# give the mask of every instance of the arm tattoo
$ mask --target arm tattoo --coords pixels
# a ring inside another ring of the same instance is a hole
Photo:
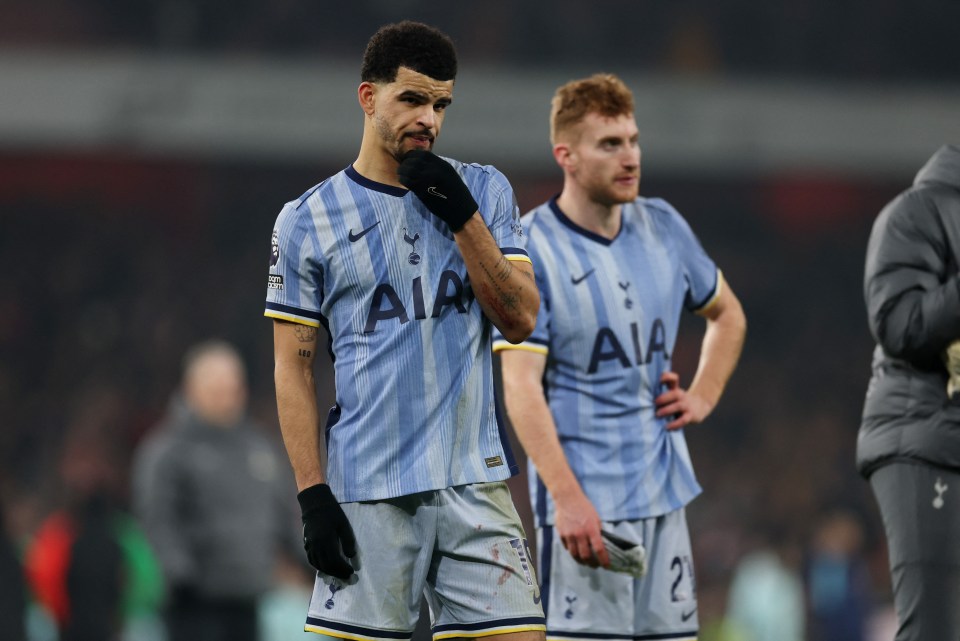
[[[517,308],[520,296],[516,293],[504,290],[501,285],[510,277],[513,267],[508,259],[501,255],[494,268],[497,274],[492,273],[487,265],[481,262],[481,267],[494,291],[490,291],[490,285],[483,285],[483,292],[491,294],[490,303],[502,320],[507,320],[509,311]]]
[[[304,325],[297,324],[294,329],[295,334],[300,342],[310,342],[315,340],[317,335],[317,329],[313,327]]]
[[[500,321],[504,322],[507,326],[512,328],[514,324],[511,320],[510,311],[516,308],[516,304],[518,297],[504,292],[498,288],[499,298],[492,290],[491,286],[485,282],[480,284],[481,289],[487,299],[492,310],[499,317]]]
[[[498,260],[495,268],[497,271],[497,277],[501,282],[505,282],[510,276],[513,270],[513,266],[505,256],[501,255]]]

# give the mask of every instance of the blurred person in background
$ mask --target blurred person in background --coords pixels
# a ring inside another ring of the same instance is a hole
[[[798,541],[780,527],[755,523],[747,533],[748,547],[737,563],[732,573],[726,607],[726,622],[733,638],[743,641],[804,641],[806,634],[807,605],[801,572],[802,548]],[[707,641],[707,635],[701,634],[701,641]]]
[[[739,301],[680,214],[662,199],[639,197],[641,151],[632,93],[619,78],[605,73],[561,85],[553,97],[550,125],[554,157],[565,177],[561,194],[536,208],[524,219],[542,300],[535,331],[525,342],[494,341],[501,358],[505,402],[512,424],[532,464],[530,491],[536,519],[548,634],[577,639],[589,634],[629,638],[697,637],[697,601],[685,505],[702,491],[694,475],[682,428],[704,421],[716,406],[740,356],[747,324]],[[697,371],[689,387],[685,389],[670,364],[683,309],[700,315],[707,321]],[[643,578],[613,571],[605,542],[609,532],[646,549],[648,571]]]
[[[877,343],[858,436],[857,467],[868,480],[878,503],[886,531],[895,607],[900,624],[895,641],[956,641],[960,636],[960,453],[960,395],[947,395],[952,376],[960,383],[960,357],[947,347],[960,338],[960,145],[946,145],[940,148],[918,173],[912,186],[897,196],[878,215],[869,238],[864,275],[864,292],[870,330]]]
[[[26,581],[18,550],[10,537],[4,516],[5,508],[3,497],[0,497],[0,625],[2,625],[2,637],[11,641],[25,641],[26,636],[27,590]]]
[[[154,557],[139,526],[121,505],[123,483],[120,460],[122,454],[111,426],[109,410],[104,411],[104,396],[84,393],[75,417],[67,432],[59,459],[59,476],[63,484],[62,503],[44,519],[29,541],[25,553],[24,565],[34,595],[56,627],[61,641],[112,641],[134,633],[139,641],[153,638],[148,632],[162,594],[162,580]]]
[[[809,597],[810,627],[812,636],[819,641],[865,641],[872,596],[866,562],[863,556],[863,525],[854,513],[844,509],[833,509],[824,514],[818,521],[812,540],[806,564],[806,578]]]
[[[133,484],[135,508],[157,553],[169,588],[165,616],[170,641],[256,641],[258,632],[258,600],[271,588],[274,572],[282,553],[302,560],[295,505],[288,498],[293,487],[279,448],[246,416],[247,392],[244,362],[234,347],[217,339],[196,345],[185,354],[181,390],[173,397],[167,419],[137,448]]]
[[[125,582],[122,550],[113,530],[112,519],[112,509],[108,498],[102,494],[93,494],[84,503],[76,521],[76,534],[71,546],[70,561],[66,576],[66,590],[70,606],[70,615],[61,633],[61,641],[100,641],[117,639],[122,629],[121,599]]]
[[[505,436],[498,427],[493,391],[491,324],[518,343],[533,329],[539,299],[511,185],[495,168],[443,158],[431,152],[451,102],[457,68],[455,46],[445,34],[424,24],[407,21],[382,27],[369,41],[363,58],[358,99],[365,118],[359,156],[351,165],[283,207],[274,228],[265,315],[274,319],[275,379],[281,429],[298,485],[307,555],[318,572],[305,628],[324,636],[373,639],[405,638],[415,630],[423,595],[429,603],[434,634],[445,637],[502,635],[502,639],[543,639],[543,612],[525,535],[505,480],[516,472]],[[322,463],[314,369],[320,325],[327,329],[335,373],[336,404],[329,412],[325,431],[327,466]]]
[[[260,601],[260,641],[291,641],[312,639],[316,641],[316,635],[303,629],[302,620],[304,609],[310,602],[313,586],[312,576],[303,571],[302,565],[296,563],[285,557],[277,566],[275,574],[275,587]]]

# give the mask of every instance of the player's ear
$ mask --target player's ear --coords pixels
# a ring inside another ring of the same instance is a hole
[[[572,158],[572,151],[567,143],[560,142],[554,145],[553,149],[553,153],[556,163],[562,168],[567,169],[571,166]]]
[[[358,88],[358,100],[361,107],[366,115],[371,116],[375,113],[375,101],[377,88],[375,84],[368,81],[363,81]]]

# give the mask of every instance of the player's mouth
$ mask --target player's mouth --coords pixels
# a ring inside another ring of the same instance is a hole
[[[434,138],[430,135],[421,133],[419,134],[406,134],[405,137],[412,141],[415,146],[428,149],[432,146]]]
[[[620,176],[615,179],[615,183],[622,186],[632,186],[638,183],[639,179],[639,176],[631,174],[631,175]]]

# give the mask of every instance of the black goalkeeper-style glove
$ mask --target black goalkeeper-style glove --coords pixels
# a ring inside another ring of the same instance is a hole
[[[453,232],[459,231],[473,214],[478,211],[478,205],[455,169],[447,162],[431,152],[424,150],[410,150],[402,157],[398,170],[399,181],[416,195],[432,213],[448,224]]]
[[[356,541],[348,519],[327,484],[318,484],[309,487],[298,493],[297,498],[301,508],[303,527],[304,548],[309,562],[316,570],[346,581],[353,573],[353,568],[344,557],[353,558],[356,553]]]

